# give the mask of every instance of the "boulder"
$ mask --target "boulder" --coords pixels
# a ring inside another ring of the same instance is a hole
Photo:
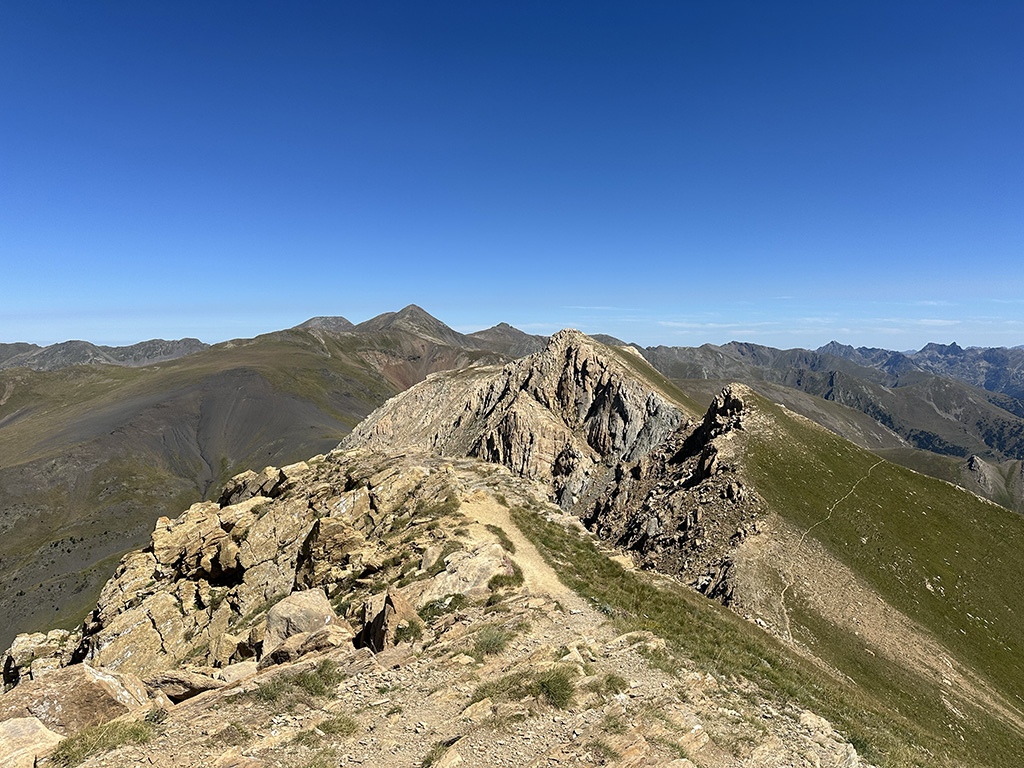
[[[249,470],[234,477],[226,484],[219,500],[219,506],[227,506],[259,496],[273,498],[279,495],[287,478],[285,473],[281,469],[273,467],[268,467],[259,473]]]
[[[482,596],[489,593],[488,583],[494,575],[507,573],[507,553],[500,545],[490,540],[483,542],[472,551],[462,551],[451,554],[445,559],[446,569],[428,581],[424,581],[424,591],[415,598],[416,605],[422,606],[430,602],[454,593]]]
[[[163,692],[172,702],[177,703],[195,696],[206,691],[223,687],[227,683],[202,674],[181,670],[170,670],[145,680],[145,684],[150,690]]]
[[[320,630],[292,635],[266,655],[259,661],[258,669],[264,669],[273,665],[292,662],[310,653],[318,653],[345,645],[351,646],[354,636],[354,632],[349,624],[343,619],[335,619],[335,623],[330,624]]]
[[[257,671],[257,662],[253,661],[243,661],[225,666],[220,672],[222,678],[226,684],[230,684],[254,675]]]
[[[337,617],[324,592],[318,589],[312,589],[291,594],[272,607],[268,612],[263,642],[263,652],[265,656],[274,650],[291,636],[303,633],[315,632],[336,621]]]
[[[126,713],[147,705],[148,697],[143,683],[135,675],[117,673],[95,668],[86,664],[76,664],[53,672],[37,680],[26,681],[0,697],[0,720],[11,718],[36,717],[48,728],[64,735],[72,735],[86,728],[103,723]]]
[[[70,663],[73,654],[81,639],[81,631],[71,632],[66,630],[56,629],[45,634],[41,633],[23,634],[16,636],[10,648],[4,653],[0,662],[3,678],[3,689],[7,689],[16,685],[24,679],[33,679]]]
[[[356,641],[357,646],[370,648],[374,653],[379,653],[389,646],[394,645],[397,631],[401,625],[419,620],[416,610],[402,594],[396,590],[389,588],[381,609],[363,629]]]
[[[0,764],[5,768],[34,768],[37,759],[49,753],[64,738],[48,728],[36,717],[16,717],[0,723]]]

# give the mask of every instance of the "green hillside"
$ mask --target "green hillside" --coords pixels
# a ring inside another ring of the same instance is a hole
[[[883,654],[866,654],[863,639],[817,616],[812,606],[796,604],[793,611],[794,637],[813,645],[815,653],[905,717],[924,724],[970,764],[1007,766],[1024,764],[1024,732],[1020,729],[1024,684],[1024,593],[1006,586],[1019,582],[1024,541],[1024,517],[948,484],[889,463],[808,422],[793,417],[774,404],[755,395],[755,407],[771,424],[749,430],[747,464],[752,482],[774,511],[824,546],[832,556],[851,569],[891,605],[922,626],[961,664],[977,677],[978,687],[998,693],[994,702],[974,701],[966,709],[942,703],[948,692],[912,670],[901,669],[883,660]]]

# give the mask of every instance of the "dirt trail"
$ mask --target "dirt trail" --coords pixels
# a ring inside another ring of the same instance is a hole
[[[884,462],[881,458],[871,466],[863,476],[856,481],[842,497],[834,501],[823,518],[814,523],[803,532],[791,556],[791,560],[796,561],[804,544],[806,537],[817,527],[828,522],[831,518],[836,508],[851,495],[862,482],[867,479],[875,468]],[[782,618],[785,626],[783,638],[793,642],[790,624],[789,615],[786,604],[786,595],[794,584],[794,580],[788,580],[781,592],[779,598]]]
[[[495,525],[504,530],[515,546],[513,558],[522,568],[526,584],[533,594],[544,594],[554,597],[577,597],[574,593],[566,587],[532,544],[512,521],[508,509],[483,492],[478,492],[464,502],[459,511],[482,525]]]

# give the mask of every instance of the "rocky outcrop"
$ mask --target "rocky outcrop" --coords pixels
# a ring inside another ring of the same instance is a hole
[[[324,628],[337,620],[337,616],[322,590],[313,589],[293,593],[270,609],[267,614],[266,625],[263,642],[264,653],[272,652],[286,640],[296,635],[308,635]]]
[[[395,643],[400,627],[409,627],[411,623],[419,621],[416,609],[396,590],[390,590],[380,599],[371,599],[364,608],[365,615],[370,618],[357,640],[359,647],[368,647],[377,654]]]
[[[87,664],[75,664],[51,673],[38,680],[25,681],[0,697],[0,721],[12,718],[35,717],[48,728],[60,734],[67,736],[144,706],[148,703],[148,696],[144,685],[136,676],[99,669]]]
[[[71,662],[75,650],[81,640],[81,632],[56,629],[46,633],[31,633],[17,636],[8,650],[2,657],[3,691],[14,686],[24,679],[36,679],[50,671],[61,668]]]
[[[742,435],[745,411],[744,398],[750,391],[742,385],[731,385],[715,398],[698,428],[680,430],[638,462],[619,462],[609,483],[595,495],[589,507],[579,510],[584,522],[603,538],[634,552],[641,566],[679,575],[704,594],[728,605],[733,595],[732,550],[748,536],[759,531],[758,519],[764,511],[756,494],[747,488],[733,441]]]
[[[160,692],[173,702],[179,702],[193,697],[208,690],[213,690],[225,686],[225,682],[200,673],[183,670],[168,670],[145,680],[146,689]]]
[[[600,344],[577,331],[565,330],[552,336],[545,350],[499,369],[479,369],[433,377],[392,400],[365,420],[345,442],[346,446],[391,451],[403,448],[437,451],[444,455],[468,455],[504,465],[522,477],[550,481],[558,504],[569,509],[592,482],[602,463],[637,459],[657,445],[686,419],[682,410],[661,393],[642,383],[615,350]],[[634,363],[655,373],[640,359]]]

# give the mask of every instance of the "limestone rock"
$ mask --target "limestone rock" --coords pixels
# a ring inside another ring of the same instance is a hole
[[[237,475],[226,484],[219,500],[219,506],[229,506],[259,496],[270,498],[279,495],[287,478],[285,472],[278,468],[268,467],[258,474],[250,470]]]
[[[401,625],[408,624],[413,621],[419,621],[416,610],[398,590],[389,589],[380,610],[365,627],[356,641],[357,645],[369,648],[377,654],[386,648],[395,644],[396,633]]]
[[[202,674],[181,670],[171,670],[146,679],[144,684],[150,689],[160,691],[175,703],[191,698],[205,691],[222,687],[227,683]]]
[[[37,680],[26,681],[0,697],[0,720],[16,717],[36,717],[47,727],[64,735],[71,735],[91,726],[102,723],[146,705],[148,699],[144,685],[135,675],[121,674],[95,668],[86,664],[76,664],[53,672]]]
[[[551,481],[560,504],[567,509],[588,486],[601,462],[608,459],[637,460],[683,423],[684,414],[657,392],[641,383],[614,351],[576,331],[566,330],[552,336],[545,350],[499,369],[481,369],[456,377],[434,376],[389,401],[360,424],[342,445],[386,450],[431,449],[446,455],[469,455],[504,465],[523,477]]]
[[[34,679],[46,673],[70,664],[74,652],[81,639],[81,631],[71,632],[66,630],[56,629],[46,633],[36,633],[17,635],[10,648],[0,657],[3,677],[3,690],[17,685],[22,679]]]
[[[263,642],[264,656],[273,651],[287,639],[294,635],[317,631],[336,621],[337,617],[331,605],[322,590],[312,589],[291,594],[271,608],[267,615],[267,623]]]
[[[220,672],[222,678],[227,685],[252,676],[257,673],[257,662],[253,661],[245,661],[226,665]]]
[[[31,717],[17,717],[0,722],[0,764],[5,768],[35,768],[36,758],[46,756],[64,737],[47,728],[38,718]]]

